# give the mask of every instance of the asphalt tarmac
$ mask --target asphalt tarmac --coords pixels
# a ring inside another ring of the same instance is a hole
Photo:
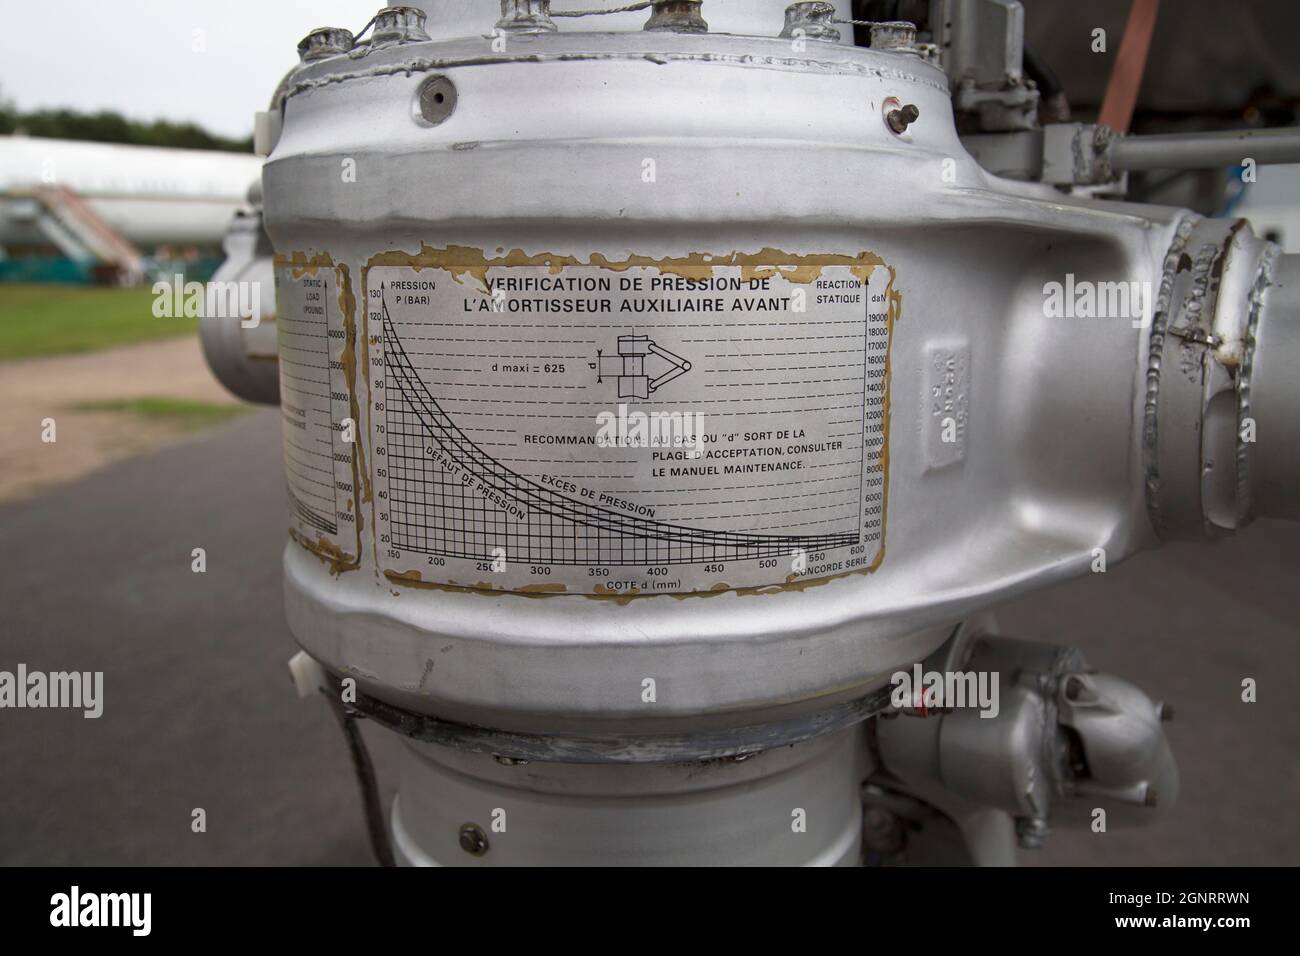
[[[371,860],[345,743],[323,701],[297,699],[285,663],[295,650],[282,611],[281,571],[285,510],[276,412],[262,409],[180,443],[118,464],[35,498],[0,506],[0,669],[104,671],[104,714],[91,720],[74,710],[2,710],[0,718],[0,865],[200,864],[367,865]],[[1045,850],[1022,854],[1025,863],[1129,865],[1300,864],[1300,525],[1260,522],[1225,543],[1168,546],[1096,575],[1018,600],[998,611],[1004,634],[1078,644],[1096,667],[1123,676],[1176,707],[1177,717],[1167,728],[1183,774],[1179,804],[1145,830],[1053,833]],[[367,730],[386,796],[394,785],[394,740]],[[1258,702],[1241,702],[1241,680],[1257,680]],[[191,572],[191,551],[206,549],[206,573]],[[190,827],[198,808],[206,813],[206,833]]]

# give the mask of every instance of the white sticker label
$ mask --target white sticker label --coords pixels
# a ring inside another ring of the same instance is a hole
[[[303,545],[343,565],[356,564],[359,553],[357,474],[354,465],[356,443],[361,437],[351,423],[354,413],[344,363],[355,353],[340,302],[336,272],[331,266],[305,268],[277,264],[276,281],[277,319],[285,473],[294,535]]]
[[[888,268],[857,265],[694,266],[694,277],[655,266],[487,265],[477,268],[376,265],[366,271],[367,333],[374,403],[371,423],[379,562],[389,579],[485,588],[632,595],[779,585],[874,568],[883,557],[889,340]]]

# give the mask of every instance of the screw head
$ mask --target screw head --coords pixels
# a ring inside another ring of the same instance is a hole
[[[464,851],[475,856],[483,856],[489,849],[488,839],[481,827],[473,823],[465,823],[459,831],[459,844]]]
[[[449,118],[456,108],[457,100],[457,90],[451,80],[444,76],[429,77],[420,87],[417,96],[417,100],[420,117],[429,125],[437,125]]]

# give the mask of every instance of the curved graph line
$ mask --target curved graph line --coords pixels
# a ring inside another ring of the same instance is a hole
[[[295,512],[306,523],[320,531],[330,534],[337,534],[337,525],[306,504],[299,498],[290,485],[285,484]]]
[[[669,556],[644,557],[655,563],[681,563],[789,554],[792,549],[818,550],[859,544],[857,532],[822,535],[779,535],[697,529],[619,513],[578,501],[546,488],[503,466],[480,449],[450,418],[429,391],[410,360],[392,324],[385,299],[381,298],[386,365],[389,382],[394,383],[421,426],[452,460],[484,484],[528,507],[528,517],[523,520],[529,532],[542,533],[531,519],[535,512],[601,533],[625,535],[661,546],[669,545]],[[616,563],[612,561],[593,562],[580,557],[568,562],[562,557],[550,554],[538,557],[557,563]],[[619,542],[601,538],[589,544],[590,548],[620,547]],[[688,552],[673,557],[674,547]]]

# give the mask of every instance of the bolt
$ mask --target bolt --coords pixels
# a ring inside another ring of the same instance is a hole
[[[642,29],[646,31],[654,31],[689,33],[708,33],[708,25],[701,15],[702,0],[654,0],[651,16]]]
[[[372,40],[375,44],[398,43],[426,41],[431,39],[424,29],[427,14],[418,7],[402,5],[385,6],[375,15]]]
[[[836,11],[832,4],[818,0],[812,2],[798,2],[787,7],[785,11],[785,24],[780,36],[787,39],[794,37],[796,29],[802,30],[805,38],[824,40],[830,42],[839,42],[840,34],[833,24]]]
[[[459,843],[462,849],[473,856],[482,856],[489,850],[489,844],[485,832],[475,823],[465,823],[459,831]]]
[[[331,27],[323,27],[312,31],[297,45],[301,62],[311,62],[348,52],[354,45],[354,35],[347,29]]]
[[[514,34],[533,35],[542,33],[555,32],[557,28],[550,15],[550,0],[503,0],[501,5],[502,15],[495,25],[497,29]]]
[[[895,134],[903,134],[911,124],[915,122],[919,116],[919,110],[915,105],[909,104],[899,108],[890,110],[886,116],[887,125]]]
[[[1076,677],[1072,676],[1067,679],[1065,690],[1065,695],[1068,700],[1073,701],[1078,700],[1082,694],[1085,686],[1082,680]]]
[[[879,51],[915,52],[916,25],[907,21],[883,21],[870,24],[870,48]]]

